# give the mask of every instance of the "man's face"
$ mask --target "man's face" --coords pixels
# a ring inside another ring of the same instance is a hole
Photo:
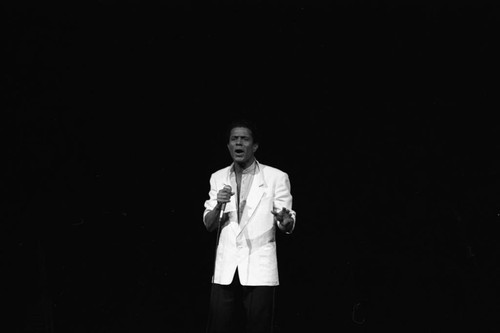
[[[254,144],[253,140],[252,133],[248,128],[242,127],[236,127],[231,130],[229,141],[227,146],[234,162],[244,166],[248,166],[252,163],[254,158],[254,154],[258,148],[258,144]]]

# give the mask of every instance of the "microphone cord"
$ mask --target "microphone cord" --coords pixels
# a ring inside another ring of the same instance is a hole
[[[212,284],[214,283],[215,275],[216,264],[217,254],[217,250],[220,236],[221,224],[223,217],[224,214],[222,213],[220,217],[218,218],[216,236],[215,245],[214,262],[212,280]]]
[[[215,295],[217,299],[213,299],[214,295],[214,287],[215,274],[217,255],[217,250],[219,242],[221,227],[221,223],[223,219],[224,214],[222,212],[221,215],[217,220],[217,224],[216,237],[215,246],[214,261],[212,279],[211,284],[211,288],[209,312],[208,315],[209,317],[207,323],[206,331],[207,333],[211,333],[210,328],[211,330],[211,325],[213,317],[213,309],[214,305],[217,305],[218,294],[217,292]]]

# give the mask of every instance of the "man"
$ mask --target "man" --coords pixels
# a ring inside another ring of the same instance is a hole
[[[209,197],[205,202],[203,220],[207,230],[217,232],[217,243],[208,326],[208,333],[236,332],[244,326],[247,333],[268,333],[273,331],[275,288],[279,285],[275,233],[277,229],[289,235],[294,230],[296,214],[292,209],[292,198],[289,178],[285,172],[258,162],[254,155],[259,146],[257,133],[253,125],[246,121],[236,121],[229,126],[229,140],[227,146],[233,161],[231,165],[217,171],[211,175]]]

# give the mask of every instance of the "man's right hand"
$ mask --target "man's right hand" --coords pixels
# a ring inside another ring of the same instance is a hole
[[[231,186],[227,185],[225,185],[223,189],[219,190],[219,191],[217,194],[217,201],[219,205],[222,205],[230,201],[232,195],[234,195],[234,191],[233,193],[232,190]]]

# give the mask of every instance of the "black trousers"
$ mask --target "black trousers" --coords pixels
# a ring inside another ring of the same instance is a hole
[[[272,333],[274,324],[275,296],[276,286],[241,286],[238,276],[237,270],[231,284],[227,285],[212,284],[208,321],[207,328],[207,333]]]

